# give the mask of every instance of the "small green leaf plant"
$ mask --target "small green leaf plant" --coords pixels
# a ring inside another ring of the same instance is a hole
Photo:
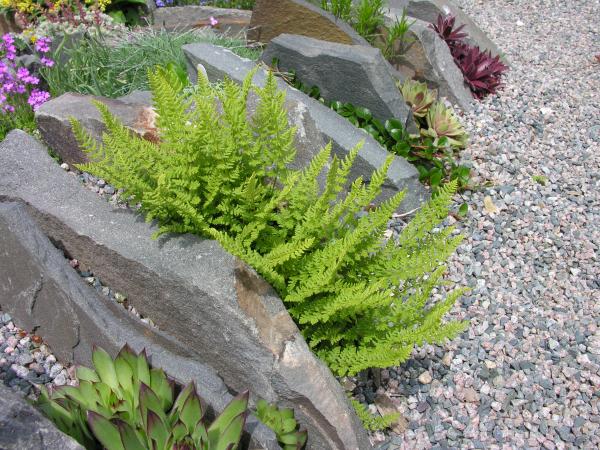
[[[408,34],[411,26],[415,23],[415,19],[411,22],[408,18],[406,8],[404,8],[403,11],[402,16],[396,18],[393,24],[385,28],[386,32],[382,52],[385,58],[391,61],[396,57],[402,55],[407,51],[411,44],[415,42],[415,38]]]
[[[150,142],[131,133],[101,102],[97,104],[107,131],[100,146],[76,119],[71,121],[74,134],[92,162],[78,167],[123,189],[132,202],[141,204],[147,219],[159,222],[159,233],[192,233],[217,240],[228,251],[250,265],[276,289],[313,351],[338,375],[355,374],[367,368],[395,366],[408,358],[416,344],[441,342],[462,332],[465,322],[443,322],[443,317],[464,290],[453,289],[444,300],[430,301],[431,292],[440,284],[445,270],[444,263],[462,239],[450,227],[440,231],[436,227],[447,217],[449,204],[457,185],[455,181],[439,189],[437,196],[422,207],[397,240],[386,238],[387,224],[403,200],[403,191],[375,206],[394,156],[372,174],[368,183],[360,177],[351,182],[348,178],[360,145],[342,159],[332,155],[330,144],[321,150],[303,171],[289,168],[295,157],[295,128],[290,126],[284,104],[286,92],[278,91],[274,75],[270,73],[263,89],[252,86],[253,71],[240,85],[226,79],[217,90],[200,72],[197,88],[189,94],[176,75],[162,68],[149,74],[157,118],[158,142]],[[248,99],[251,91],[258,99],[254,115],[248,119]],[[324,188],[316,182],[323,171],[327,177]]]
[[[400,413],[393,413],[380,416],[372,415],[364,404],[355,399],[349,399],[363,425],[368,431],[374,431],[383,430],[392,426],[400,417]]]
[[[386,0],[360,0],[356,2],[349,0],[321,0],[320,5],[322,9],[331,13],[336,17],[348,23],[364,38],[372,45],[380,48],[385,58],[392,60],[406,51],[414,39],[407,34],[414,23],[409,21],[405,8],[402,15],[389,26],[386,24],[385,9],[387,5]]]
[[[307,438],[307,434],[306,430],[300,430],[294,416],[294,411],[289,408],[279,408],[275,405],[267,403],[264,399],[259,399],[256,405],[256,415],[259,419],[263,423],[273,430],[276,435],[279,442],[284,450],[301,450],[306,444]]]
[[[76,440],[87,449],[103,448],[107,450],[176,450],[193,449],[216,450],[237,448],[247,416],[248,392],[243,392],[232,400],[214,421],[208,424],[205,415],[206,411],[193,383],[189,384],[175,396],[175,385],[161,369],[150,367],[144,350],[137,354],[126,344],[114,360],[102,348],[94,348],[92,357],[94,368],[78,367],[76,373],[80,385],[57,387],[51,395],[44,387],[36,405],[54,422],[59,429]]]

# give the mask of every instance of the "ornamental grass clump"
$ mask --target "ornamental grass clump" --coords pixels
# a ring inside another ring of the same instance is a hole
[[[321,150],[303,171],[288,168],[295,158],[295,128],[290,127],[284,105],[285,93],[277,90],[275,78],[270,73],[263,89],[252,86],[252,72],[240,87],[230,80],[214,87],[200,72],[198,85],[190,95],[176,75],[162,68],[149,73],[160,139],[151,143],[134,135],[117,120],[101,102],[97,104],[106,127],[103,145],[98,145],[76,120],[72,120],[73,131],[92,162],[78,167],[125,189],[125,196],[142,205],[148,219],[159,222],[158,233],[192,233],[218,240],[224,248],[252,266],[276,289],[314,352],[338,375],[354,374],[367,368],[395,366],[408,358],[415,345],[440,342],[456,335],[465,328],[464,322],[443,322],[443,317],[464,290],[455,289],[444,298],[430,299],[441,282],[445,269],[443,262],[452,254],[462,238],[453,234],[453,228],[436,228],[446,216],[456,182],[441,188],[434,199],[422,206],[397,239],[386,238],[387,223],[402,201],[405,194],[401,192],[375,206],[393,156],[365,182],[362,177],[347,182],[360,145],[342,159],[331,155],[331,143]],[[249,96],[255,96],[258,102],[251,118],[247,116]],[[320,173],[326,172],[326,185],[321,189],[317,181]]]

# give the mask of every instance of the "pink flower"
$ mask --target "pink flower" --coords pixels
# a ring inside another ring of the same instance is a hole
[[[46,53],[50,51],[50,47],[51,39],[47,37],[43,37],[38,39],[35,43],[35,47],[36,51],[38,51],[42,53]]]
[[[17,71],[17,78],[26,84],[37,85],[39,82],[39,78],[36,77],[31,75],[30,74],[28,69],[23,67],[19,67]]]
[[[33,110],[35,111],[44,103],[50,99],[50,95],[48,92],[36,89],[33,89],[29,97],[28,102],[32,107]]]
[[[54,63],[55,62],[51,59],[44,56],[42,56],[40,60],[43,65],[47,67],[53,67]]]
[[[209,22],[211,27],[215,27],[219,22],[215,17],[211,16],[210,15]]]
[[[7,33],[2,36],[2,40],[6,46],[10,46],[10,45],[14,44],[14,40],[13,36],[9,33]]]

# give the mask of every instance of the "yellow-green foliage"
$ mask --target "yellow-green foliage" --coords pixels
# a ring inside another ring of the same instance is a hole
[[[383,430],[392,426],[400,417],[400,413],[393,413],[382,416],[375,416],[370,413],[365,405],[356,400],[351,398],[350,401],[363,425],[367,430],[372,431]]]
[[[342,160],[331,156],[331,145],[326,146],[303,171],[286,169],[295,156],[294,141],[295,129],[289,126],[284,105],[284,92],[277,92],[275,79],[270,75],[264,88],[253,87],[251,73],[241,87],[228,80],[218,90],[200,75],[198,88],[188,96],[176,76],[161,68],[150,75],[161,143],[148,142],[132,134],[98,102],[107,130],[102,148],[97,146],[77,122],[72,122],[76,137],[94,162],[79,167],[123,189],[145,208],[148,220],[157,219],[161,232],[193,233],[217,239],[227,250],[249,263],[275,287],[315,353],[338,375],[353,374],[370,367],[390,367],[408,358],[414,345],[439,342],[458,333],[465,327],[461,322],[442,323],[442,318],[462,291],[456,289],[443,300],[431,304],[431,291],[439,284],[445,268],[440,264],[454,251],[461,238],[452,235],[452,228],[431,232],[447,215],[447,208],[456,184],[449,185],[419,211],[397,241],[384,239],[387,223],[403,198],[402,192],[366,212],[379,194],[392,158],[373,174],[368,185],[360,177],[352,182],[346,195],[339,199],[358,151],[358,147]],[[256,111],[251,119],[246,118],[248,95],[258,96]],[[321,191],[316,177],[327,169],[326,187]]]

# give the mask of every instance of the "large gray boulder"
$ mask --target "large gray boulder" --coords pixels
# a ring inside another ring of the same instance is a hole
[[[425,22],[415,18],[413,23],[408,34],[412,41],[402,56],[396,58],[393,65],[401,75],[400,79],[411,78],[426,82],[430,89],[436,89],[439,95],[446,98],[452,103],[458,105],[464,110],[470,110],[473,105],[473,96],[464,81],[463,74],[455,62],[446,43]],[[387,14],[387,22],[395,21],[397,14],[401,16],[402,12],[397,10],[390,10]]]
[[[370,109],[374,116],[382,121],[395,117],[408,125],[413,121],[410,110],[404,101],[397,87],[388,63],[379,49],[368,46],[340,44],[297,35],[283,34],[271,40],[261,58],[265,64],[270,65],[275,57],[278,61],[278,69],[282,71],[294,71],[301,82],[308,86],[318,86],[323,97],[328,100],[347,102]]]
[[[450,0],[389,0],[389,8],[398,10],[400,14],[403,9],[406,8],[408,16],[422,20],[429,23],[436,23],[439,13],[444,15],[451,14],[455,16],[457,25],[465,24],[465,30],[469,35],[467,41],[473,45],[479,46],[482,50],[486,49],[491,51],[492,55],[503,55],[498,47],[476,23],[455,4]]]
[[[0,382],[0,450],[85,450],[77,442],[57,429],[54,425],[22,397]]]
[[[153,13],[154,22],[153,27],[156,29],[165,29],[169,31],[183,31],[198,28],[210,27],[216,32],[236,36],[248,29],[252,15],[251,11],[206,6],[186,5],[188,6],[165,7],[156,9]],[[218,24],[212,28],[211,25],[211,17],[217,20]]]
[[[200,394],[213,412],[222,410],[233,397],[215,370],[201,363],[194,353],[166,334],[141,322],[128,313],[124,308],[84,283],[79,275],[71,268],[62,252],[52,244],[29,213],[43,214],[21,203],[0,200],[0,266],[4,268],[0,274],[0,306],[14,317],[23,329],[34,330],[50,344],[55,355],[63,362],[90,365],[93,346],[98,345],[115,355],[126,342],[137,351],[146,350],[155,366],[164,368],[168,375],[183,385],[194,380]],[[246,426],[246,440],[261,448],[279,449],[274,433],[251,415]],[[30,138],[25,136],[20,145],[10,144],[17,148],[30,142]],[[3,448],[2,422],[0,417],[0,449]],[[48,450],[60,447],[48,446]]]
[[[327,367],[314,356],[280,300],[270,286],[245,264],[223,250],[217,242],[188,235],[165,237],[157,241],[150,238],[156,228],[131,211],[113,208],[66,173],[49,157],[44,147],[23,132],[13,130],[0,145],[0,200],[19,199],[27,203],[30,213],[46,235],[69,256],[76,258],[111,288],[126,295],[130,303],[144,316],[151,318],[162,334],[187,352],[187,357],[180,353],[178,363],[185,369],[194,361],[214,370],[233,393],[249,388],[254,395],[295,409],[297,420],[309,431],[309,449],[369,449],[367,436],[340,386]],[[123,344],[132,323],[124,318],[120,328],[116,323],[109,328],[105,318],[106,308],[85,314],[91,319],[78,329],[84,330],[91,326],[90,335],[106,327],[106,333],[119,336]],[[68,291],[78,298],[80,293],[67,284]]]
[[[316,5],[304,0],[256,0],[252,15],[248,36],[250,40],[266,43],[281,34],[287,33],[311,37],[322,40],[347,44],[369,45],[367,41],[363,38],[349,25]]]
[[[374,170],[380,168],[390,153],[364,131],[358,128],[329,108],[290,86],[282,80],[277,79],[278,87],[286,92],[286,99],[296,101],[302,115],[309,115],[325,142],[332,142],[334,151],[338,156],[343,157],[360,142],[364,141],[351,173],[351,177],[363,176],[368,181]],[[197,65],[202,64],[210,81],[219,81],[226,77],[240,83],[256,65],[252,61],[242,58],[221,47],[203,43],[184,45],[183,49],[188,61],[188,70],[191,80],[195,82],[197,75]],[[418,179],[418,171],[402,157],[395,157],[388,173],[388,180],[383,187],[382,198],[387,198],[402,190],[406,190],[406,197],[399,210],[406,212],[414,209],[428,198],[428,193]],[[259,67],[253,82],[262,87],[267,79],[267,71]]]
[[[66,93],[43,104],[35,113],[35,120],[44,142],[60,156],[63,161],[69,164],[83,163],[88,162],[88,157],[81,150],[73,134],[70,122],[70,118],[78,118],[82,125],[99,141],[105,128],[99,111],[93,103],[94,99],[107,105],[112,113],[122,121],[124,125],[142,137],[149,140],[156,140],[155,115],[150,106],[131,102],[123,102],[118,100],[71,93]]]

